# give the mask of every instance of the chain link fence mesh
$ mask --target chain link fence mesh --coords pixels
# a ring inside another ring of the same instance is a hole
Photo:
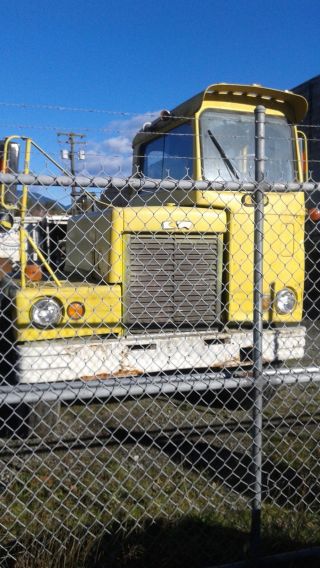
[[[295,131],[277,116],[266,116],[264,155],[256,156],[254,114],[236,119],[225,112],[214,118],[205,110],[206,129],[200,136],[190,132],[190,121],[180,120],[178,131],[146,129],[144,139],[135,142],[134,177],[110,177],[107,169],[73,172],[45,153],[45,165],[17,170],[10,161],[2,165],[0,254],[1,260],[1,456],[0,497],[1,557],[3,566],[186,566],[204,567],[246,559],[250,554],[250,537],[262,534],[261,555],[318,546],[319,500],[319,290],[317,204],[318,185],[312,178],[303,184]],[[263,257],[261,297],[254,295],[256,236],[262,234]],[[193,181],[197,143],[202,153],[203,181]],[[17,139],[26,153],[40,151],[36,143]],[[262,224],[255,218],[257,190],[261,192]],[[262,353],[257,353],[254,331],[261,324]],[[259,158],[266,164],[263,178],[257,178],[256,166]],[[313,215],[306,217],[305,209],[312,200]],[[256,384],[259,361],[264,365]]]

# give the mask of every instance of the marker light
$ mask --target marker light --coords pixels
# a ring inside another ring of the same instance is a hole
[[[70,319],[74,320],[78,320],[82,318],[84,316],[85,312],[85,308],[83,304],[79,302],[73,302],[67,306],[67,314]]]
[[[311,208],[313,209],[309,209],[308,214],[309,212],[309,216],[312,221],[316,222],[320,220],[320,209],[316,208]]]

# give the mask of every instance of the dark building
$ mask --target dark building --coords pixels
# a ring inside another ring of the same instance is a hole
[[[320,75],[319,75],[291,89],[294,92],[303,96],[307,99],[309,107],[308,113],[303,121],[301,130],[303,130],[308,138],[309,162],[310,177],[314,180],[318,182],[320,181]]]
[[[320,75],[319,75],[295,87],[291,90],[303,96],[307,99],[309,108],[308,112],[299,129],[304,131],[308,139],[309,167],[310,177],[315,181],[320,182]],[[306,273],[305,288],[304,307],[307,317],[316,318],[320,318],[320,222],[312,219],[312,216],[306,216],[305,249],[306,253],[305,260]],[[305,203],[307,209],[320,208],[320,190],[317,190],[307,191]]]

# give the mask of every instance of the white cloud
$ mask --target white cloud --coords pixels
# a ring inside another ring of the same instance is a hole
[[[109,123],[106,131],[110,132],[110,136],[100,141],[88,141],[86,151],[86,159],[82,167],[91,175],[103,174],[110,175],[118,174],[125,176],[130,175],[132,170],[132,141],[134,136],[141,128],[145,122],[151,122],[160,112],[149,113],[137,115],[129,118],[125,117],[122,119],[116,120]]]
[[[131,151],[132,144],[131,140],[127,137],[121,136],[117,136],[119,137],[114,137],[109,139],[105,141],[105,145],[112,151],[122,153],[120,154],[126,153],[130,153]]]

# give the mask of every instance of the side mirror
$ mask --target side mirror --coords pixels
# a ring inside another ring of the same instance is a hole
[[[301,163],[302,176],[302,180],[304,181],[308,181],[309,176],[308,167],[308,149],[307,138],[304,132],[300,131],[297,132],[298,136],[299,160],[300,165]]]

